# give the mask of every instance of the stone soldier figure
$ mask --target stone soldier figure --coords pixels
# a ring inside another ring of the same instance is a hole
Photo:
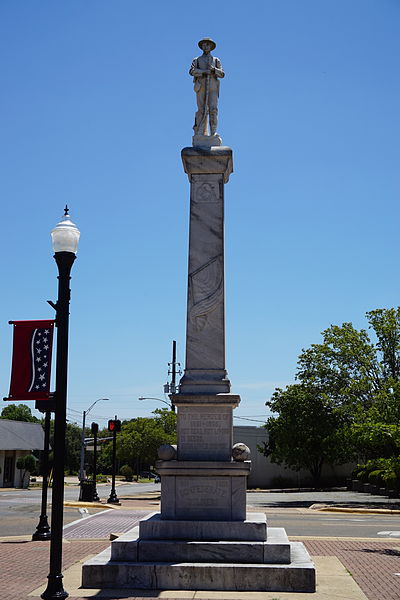
[[[208,120],[210,125],[209,130],[211,136],[217,136],[217,124],[219,88],[220,86],[219,78],[223,78],[225,74],[222,68],[219,58],[212,56],[210,51],[215,49],[216,44],[211,38],[203,38],[198,42],[198,46],[203,50],[203,54],[193,60],[189,73],[194,79],[194,91],[196,92],[198,109],[195,116],[194,132],[195,136],[207,136],[208,132]]]

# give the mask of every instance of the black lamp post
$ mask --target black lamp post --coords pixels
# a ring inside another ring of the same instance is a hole
[[[46,600],[56,600],[68,597],[68,593],[63,589],[62,560],[63,517],[64,489],[64,466],[66,423],[68,353],[69,308],[70,296],[69,282],[71,269],[75,260],[80,233],[76,226],[71,221],[66,206],[64,217],[51,232],[54,251],[54,256],[58,269],[58,298],[56,304],[50,303],[56,310],[57,343],[56,360],[56,375],[54,441],[53,488],[52,495],[50,558],[50,566],[47,589],[40,596]]]
[[[41,401],[37,402],[35,407],[45,413],[44,440],[44,445],[42,459],[42,488],[41,511],[38,524],[35,531],[32,536],[32,541],[43,541],[51,539],[51,531],[48,523],[47,510],[48,472],[49,474],[49,443],[50,431],[51,409],[54,410],[52,399],[47,401]],[[40,405],[40,402],[45,403],[43,409]]]

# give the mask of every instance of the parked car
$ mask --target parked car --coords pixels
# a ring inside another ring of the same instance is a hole
[[[154,479],[156,476],[156,474],[152,472],[148,471],[145,471],[140,474],[140,478],[150,479]]]

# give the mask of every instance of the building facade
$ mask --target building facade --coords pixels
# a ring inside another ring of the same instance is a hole
[[[257,446],[261,446],[268,440],[268,433],[263,427],[251,426],[233,426],[233,443],[243,442],[250,448],[251,454],[252,467],[248,480],[248,488],[272,489],[297,487],[308,487],[312,486],[312,480],[309,472],[304,470],[298,472],[280,465],[271,462],[270,459],[258,451]],[[344,484],[346,477],[349,477],[354,465],[352,464],[334,466],[324,465],[321,478],[321,484],[327,486]]]
[[[42,450],[44,445],[44,432],[42,426],[38,423],[24,422],[4,419],[0,419],[0,488],[19,487],[26,487],[29,482],[29,479],[22,480],[22,474],[16,465],[19,458],[31,453],[34,450]]]

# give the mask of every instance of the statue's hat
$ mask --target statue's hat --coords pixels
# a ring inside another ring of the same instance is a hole
[[[211,50],[212,49],[213,51],[216,47],[216,44],[211,38],[205,37],[198,42],[198,46],[202,49],[202,44],[205,42],[209,42],[212,46]]]

